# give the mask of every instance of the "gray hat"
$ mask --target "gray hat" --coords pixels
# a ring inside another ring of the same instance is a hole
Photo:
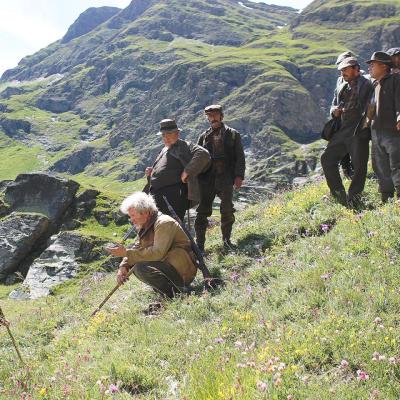
[[[160,121],[160,130],[157,134],[157,135],[161,135],[165,133],[172,133],[178,131],[182,131],[178,127],[175,120],[171,119],[162,119],[164,120]]]
[[[400,47],[394,47],[396,48],[391,48],[385,52],[391,56],[393,56],[400,55]]]
[[[354,66],[359,65],[359,64],[358,60],[354,57],[348,57],[344,59],[343,60],[338,66],[337,69],[340,71],[345,68],[350,66]]]
[[[219,111],[217,112],[223,113],[223,109],[222,105],[216,104],[212,104],[214,105],[207,106],[204,110],[206,114],[210,112]]]
[[[351,57],[355,57],[355,54],[350,51],[347,51],[342,53],[337,57],[336,64],[337,65],[338,65],[345,59]]]
[[[380,62],[389,66],[392,67],[392,60],[390,55],[385,52],[381,51],[378,51],[373,53],[370,60],[366,61],[367,64],[369,64],[374,61],[379,62]]]

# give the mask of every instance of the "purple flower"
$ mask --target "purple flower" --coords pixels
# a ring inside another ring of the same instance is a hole
[[[321,224],[320,226],[322,231],[325,233],[328,233],[330,229],[331,226],[328,224]]]
[[[119,392],[119,390],[118,386],[114,384],[110,384],[109,389],[110,393],[115,393]]]
[[[349,366],[349,362],[347,360],[343,359],[340,364],[342,368],[347,368]]]
[[[257,384],[257,388],[258,390],[263,392],[267,390],[267,383],[266,383],[262,381],[258,381]]]
[[[220,338],[215,338],[214,341],[216,343],[224,343],[224,339],[219,337]]]
[[[357,370],[357,379],[360,381],[364,381],[369,380],[369,376],[367,372],[361,370]]]

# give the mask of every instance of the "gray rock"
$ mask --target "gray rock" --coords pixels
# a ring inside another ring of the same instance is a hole
[[[36,104],[38,108],[56,113],[63,113],[68,111],[71,110],[72,104],[69,100],[63,97],[51,96],[51,93],[50,95],[46,94],[37,100]]]
[[[10,206],[12,211],[33,212],[44,214],[48,217],[52,225],[56,226],[60,221],[67,208],[72,204],[75,194],[79,188],[79,184],[73,181],[55,177],[45,174],[35,174],[22,174],[18,175],[15,181],[7,186],[5,193],[5,200]]]
[[[31,130],[31,124],[27,121],[20,119],[15,119],[3,118],[1,119],[0,120],[0,125],[1,127],[8,136],[13,137],[23,137],[25,133],[26,134],[29,134]]]
[[[0,198],[0,218],[4,217],[5,216],[9,213],[9,208]]]
[[[4,280],[11,273],[18,271],[19,265],[30,253],[45,235],[48,229],[49,223],[48,219],[42,215],[18,214],[13,213],[0,221],[0,280]]]
[[[50,245],[31,266],[21,288],[11,293],[10,297],[14,299],[23,299],[27,298],[34,299],[49,295],[53,287],[77,276],[80,268],[80,263],[82,259],[86,260],[94,246],[94,244],[77,234],[69,232],[62,232],[51,238],[52,242]]]
[[[51,168],[52,171],[63,172],[67,172],[72,174],[76,174],[82,172],[88,164],[92,163],[92,155],[96,148],[87,146],[82,148],[63,158],[57,161]]]

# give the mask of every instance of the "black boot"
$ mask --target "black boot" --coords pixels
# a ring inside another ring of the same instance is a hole
[[[394,198],[394,192],[381,192],[381,199],[384,204],[388,202],[389,200]],[[400,188],[399,187],[396,191],[399,199],[399,193]]]
[[[335,200],[336,201],[341,204],[345,206],[347,206],[347,198],[345,190],[338,190],[336,191],[332,191],[331,194]]]

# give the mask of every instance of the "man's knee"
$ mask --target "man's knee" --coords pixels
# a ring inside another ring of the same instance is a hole
[[[142,281],[146,281],[150,274],[150,267],[144,263],[137,263],[133,267],[132,266],[134,275],[140,280]]]

